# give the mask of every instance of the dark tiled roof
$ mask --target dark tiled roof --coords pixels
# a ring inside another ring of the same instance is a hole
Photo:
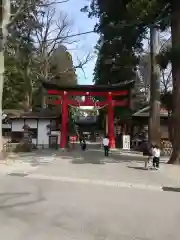
[[[141,116],[139,117],[144,116],[149,116],[150,112],[149,114],[150,108],[150,106],[147,106],[143,108],[134,113],[133,116]],[[163,117],[168,117],[168,111],[166,109],[162,108],[160,110],[160,116]]]
[[[56,115],[58,114],[53,111],[47,108],[36,112],[34,111],[28,112],[24,112],[21,110],[14,110],[6,109],[8,110],[3,110],[4,113],[7,114],[8,119],[9,118],[54,118],[59,117]]]
[[[53,84],[48,82],[43,82],[42,84],[45,89],[50,90],[68,91],[90,91],[88,92],[92,91],[96,92],[101,91],[105,91],[103,92],[109,91],[125,89],[129,89],[134,85],[134,81],[126,81],[121,83],[112,85],[84,85],[66,86],[58,86],[57,84]]]

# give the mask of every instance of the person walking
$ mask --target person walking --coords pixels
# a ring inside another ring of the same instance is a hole
[[[144,157],[145,155],[145,169],[148,169],[150,164],[150,161],[152,157],[152,152],[153,146],[150,147],[147,140],[144,140],[142,144],[143,154]]]
[[[82,143],[82,150],[85,151],[86,149],[86,142],[85,138],[83,138]]]
[[[80,135],[79,139],[81,148],[84,152],[86,149],[86,141],[84,135]]]
[[[67,138],[66,147],[69,152],[70,149],[70,136],[68,134]]]
[[[107,157],[109,156],[109,140],[108,136],[105,136],[103,139],[104,153],[106,158]]]

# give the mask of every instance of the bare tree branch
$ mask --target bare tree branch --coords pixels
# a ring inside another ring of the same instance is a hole
[[[160,52],[168,48],[169,46],[170,48],[171,42],[171,37],[170,37],[166,40],[163,39],[159,52]]]
[[[84,71],[83,67],[90,61],[91,61],[93,57],[92,56],[90,53],[88,53],[83,60],[81,60],[77,57],[78,64],[73,67],[73,69],[71,68],[65,70],[65,71],[58,73],[60,74],[64,74],[68,72],[69,71],[76,69],[82,69],[80,70]]]
[[[165,70],[161,70],[161,74],[162,76],[161,80],[162,90],[163,92],[167,92],[171,89],[169,88],[172,88],[172,69],[169,69]]]
[[[83,73],[86,80],[86,75],[84,70],[84,66],[90,61],[91,61],[93,57],[89,52],[85,57],[85,59],[83,60],[81,60],[77,57],[78,64],[75,66],[75,69],[81,69],[81,70]]]
[[[54,0],[51,1],[47,0],[47,2],[43,4],[37,4],[37,1],[35,0],[29,0],[28,5],[26,0],[21,0],[20,5],[17,11],[15,12],[17,13],[11,14],[11,17],[7,27],[11,27],[17,19],[21,13],[22,13],[28,10],[29,9],[33,8],[35,6],[40,8],[41,7],[46,7],[51,6],[57,4],[65,3],[69,1],[70,0],[64,0],[60,1]],[[9,1],[11,0],[7,0],[5,1]]]
[[[85,65],[91,60],[92,60],[93,57],[92,56],[90,53],[88,53],[83,60],[81,60],[77,57],[78,64],[74,67],[77,69],[77,68],[82,69],[84,65]]]
[[[65,37],[68,39],[80,36],[94,33],[97,33],[93,30],[90,31],[82,32],[70,34]],[[64,40],[62,39],[64,38],[60,37],[56,40]],[[54,39],[52,38],[50,39],[48,39],[48,41],[52,41]]]
[[[56,20],[55,15],[56,11],[55,8],[48,8],[46,12],[47,13],[40,14],[40,16],[35,16],[40,23],[41,27],[36,30],[36,34],[37,54],[38,58],[36,59],[38,64],[40,65],[40,75],[38,72],[38,75],[47,80],[49,79],[48,73],[49,71],[51,58],[53,53],[58,46],[62,45],[71,44],[76,42],[78,41],[69,41],[68,38],[69,33],[70,35],[71,29],[71,25],[67,15],[61,12],[59,14],[59,18],[57,19]]]

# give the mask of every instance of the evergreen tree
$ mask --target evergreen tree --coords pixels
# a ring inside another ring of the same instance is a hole
[[[135,0],[117,1],[109,0],[92,0],[91,5],[91,11],[89,11],[89,15],[91,17],[95,15],[99,17],[100,21],[96,28],[101,34],[99,53],[95,71],[95,83],[111,83],[121,81],[125,80],[133,77],[133,67],[135,67],[137,63],[137,54],[141,46],[143,36],[146,32],[146,29],[151,26],[164,30],[169,27],[171,27],[172,41],[172,46],[165,56],[172,65],[173,91],[172,94],[172,110],[173,142],[173,152],[170,161],[172,163],[180,163],[180,147],[179,143],[180,139],[180,113],[179,109],[180,93],[180,30],[180,1],[172,0],[143,0],[139,1]],[[88,11],[88,7],[84,7],[84,11]],[[125,71],[124,69],[128,69],[130,71]],[[160,62],[165,62],[165,60]]]
[[[139,59],[139,55],[142,50],[142,40],[145,35],[146,30],[143,26],[137,27],[134,24],[132,20],[131,13],[129,12],[127,3],[132,1],[112,0],[108,0],[102,1],[98,0],[92,2],[91,7],[92,14],[96,14],[99,18],[99,23],[96,27],[96,30],[101,34],[100,39],[97,47],[98,53],[98,57],[95,70],[94,76],[94,80],[96,84],[109,84],[116,83],[124,81],[132,80],[136,75],[135,71]]]
[[[155,27],[159,27],[160,29],[164,29],[171,26],[172,43],[172,47],[164,54],[164,58],[161,58],[161,65],[167,66],[168,62],[172,63],[172,78],[173,82],[172,101],[172,115],[171,119],[172,131],[172,138],[173,152],[170,159],[170,163],[180,163],[180,147],[179,143],[180,139],[180,113],[179,109],[180,93],[180,60],[179,62],[180,56],[180,31],[179,33],[180,25],[180,17],[179,19],[180,11],[180,1],[171,0],[173,1],[167,0],[150,0],[152,1],[147,0],[137,1],[133,0],[130,9],[134,12],[134,16],[139,18],[143,21],[150,22],[148,23],[153,23],[158,20],[158,24],[156,23]]]
[[[38,19],[34,16],[37,12],[38,4],[41,4],[43,2],[40,0],[35,3],[31,5],[31,2],[24,2],[24,11],[20,11],[14,23],[8,26],[8,32],[7,41],[5,47],[5,79],[3,93],[3,108],[22,108],[27,111],[31,110],[32,88],[34,79],[33,72],[33,68],[35,67],[34,58],[35,49],[34,42],[34,33],[35,29],[40,27],[38,21]],[[13,14],[16,14],[22,3],[18,1],[12,1],[11,8]]]
[[[100,34],[100,38],[96,47],[98,55],[96,65],[94,71],[94,80],[95,84],[117,84],[120,82],[125,82],[129,80],[138,80],[135,91],[138,96],[142,95],[140,91],[139,84],[139,79],[137,71],[137,66],[139,62],[139,58],[142,51],[143,47],[142,41],[146,34],[147,27],[143,25],[136,25],[136,20],[134,20],[134,16],[132,14],[129,10],[129,4],[131,0],[126,1],[118,0],[92,0],[88,9],[87,5],[82,11],[89,12],[89,17],[97,16],[99,20],[98,24],[95,26],[95,30]],[[117,107],[115,110],[115,116],[119,116],[127,113],[125,109]],[[135,105],[138,106],[137,102]]]

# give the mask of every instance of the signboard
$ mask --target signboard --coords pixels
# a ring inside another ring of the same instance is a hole
[[[130,150],[130,135],[123,135],[123,150]]]

